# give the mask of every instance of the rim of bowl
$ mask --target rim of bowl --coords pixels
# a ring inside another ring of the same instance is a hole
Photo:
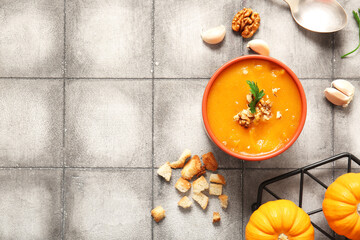
[[[306,96],[302,85],[300,81],[294,72],[286,65],[280,61],[274,58],[268,56],[258,55],[247,55],[238,57],[227,62],[218,69],[213,75],[210,79],[206,87],[203,95],[202,106],[202,112],[203,122],[205,126],[206,131],[208,135],[215,144],[223,151],[232,156],[242,160],[251,161],[260,161],[272,158],[279,155],[285,151],[296,141],[303,129],[305,122],[307,113],[307,109]],[[300,95],[302,108],[301,112],[301,116],[299,124],[295,133],[291,140],[284,146],[274,151],[261,155],[257,156],[243,155],[232,151],[224,146],[217,138],[212,131],[208,120],[207,111],[207,103],[209,92],[215,80],[216,80],[220,73],[231,65],[244,60],[263,60],[271,62],[283,68],[290,76],[295,83],[298,89]]]

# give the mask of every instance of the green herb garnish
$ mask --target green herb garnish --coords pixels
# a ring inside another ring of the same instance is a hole
[[[360,15],[360,9],[358,9],[359,14],[355,11],[352,11],[354,17],[357,22],[359,29],[359,43],[357,47],[352,51],[342,56],[341,57],[341,58],[345,58],[347,56],[351,54],[360,48],[360,20],[359,13]]]
[[[251,94],[253,95],[253,100],[249,103],[248,107],[249,106],[251,113],[256,113],[256,107],[257,103],[261,100],[261,98],[265,95],[264,90],[259,91],[259,87],[258,87],[257,83],[256,83],[252,81],[247,81],[248,86],[249,84]]]

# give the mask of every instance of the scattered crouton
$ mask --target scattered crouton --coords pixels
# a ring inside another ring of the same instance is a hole
[[[204,194],[200,192],[201,193],[193,193],[192,198],[205,210],[208,204],[208,202],[209,198]]]
[[[194,175],[198,174],[201,170],[201,162],[198,156],[196,155],[195,155],[189,160],[191,161],[187,162],[181,172],[181,174],[184,179],[191,180]]]
[[[209,194],[212,195],[218,195],[218,196],[222,194],[222,186],[223,185],[219,184],[210,183]]]
[[[198,178],[206,173],[205,166],[203,165],[202,164],[200,172],[197,174],[196,175],[197,179]]]
[[[219,212],[213,212],[213,223],[218,222],[222,219],[221,218]]]
[[[170,163],[168,162],[167,161],[164,165],[160,166],[158,170],[157,169],[157,174],[163,177],[166,181],[170,181],[171,176],[172,172],[172,170],[170,166]]]
[[[221,195],[217,198],[219,198],[220,202],[222,208],[226,209],[228,206],[228,196],[226,195]]]
[[[184,193],[188,191],[191,187],[191,186],[190,182],[189,182],[181,177],[180,177],[176,183],[175,186],[175,188],[179,190],[179,191]]]
[[[165,210],[160,206],[158,206],[152,210],[151,213],[152,216],[156,222],[158,222],[162,220],[165,216]]]
[[[209,185],[207,181],[204,176],[201,176],[201,177],[197,179],[192,183],[193,185],[193,192],[196,193],[202,192],[204,190],[209,188]]]
[[[177,161],[170,163],[171,168],[182,168],[184,165],[187,158],[191,157],[191,151],[189,149],[185,149]]]
[[[207,170],[214,171],[216,171],[218,167],[218,164],[212,152],[208,152],[210,153],[207,153],[203,155],[202,154],[202,159]]]
[[[185,209],[190,207],[192,205],[192,201],[186,196],[185,196],[178,202],[178,206],[179,206]]]
[[[210,182],[217,183],[225,185],[226,184],[226,180],[225,180],[224,176],[223,176],[220,174],[211,174],[210,177]]]

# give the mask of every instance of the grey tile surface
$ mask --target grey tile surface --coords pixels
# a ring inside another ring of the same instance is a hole
[[[61,206],[61,192],[62,170],[46,169],[39,170],[31,169],[0,169],[0,200],[1,204],[0,209],[0,238],[3,239],[61,239],[61,223],[62,219]]]
[[[332,34],[326,34],[313,33],[305,30],[296,24],[291,15],[288,5],[283,1],[255,1],[243,0],[243,6],[251,8],[258,12],[261,18],[261,24],[258,33],[254,34],[254,38],[265,40],[269,44],[270,50],[270,55],[282,61],[292,69],[299,78],[326,78],[331,77],[332,71]],[[246,39],[245,43],[249,42]]]
[[[334,107],[334,152],[337,153],[346,152],[350,152],[359,158],[360,156],[360,143],[358,139],[359,135],[360,129],[358,122],[360,115],[358,110],[357,112],[357,107],[360,103],[360,97],[355,96],[353,100],[347,108],[339,107]],[[356,81],[350,81],[355,87],[356,89],[360,89],[360,83]],[[347,166],[345,162],[340,162],[335,166],[340,167],[345,167]]]
[[[115,80],[68,80],[66,87],[66,117],[65,122],[66,126],[66,166],[73,166],[98,167],[151,167],[152,141],[152,85],[151,81],[145,80],[138,81],[138,80],[121,81]]]
[[[194,1],[189,0],[183,1],[171,0],[167,1],[155,0],[155,43],[155,51],[154,55],[155,63],[155,77],[160,78],[165,78],[210,77],[222,64],[231,59],[242,55],[243,51],[242,36],[231,30],[231,20],[240,8],[240,1],[233,0],[229,1],[206,0]],[[225,40],[220,44],[215,46],[204,43],[200,37],[201,31],[223,24],[226,28],[226,33]]]
[[[66,170],[66,197],[65,209],[66,213],[65,232],[65,239],[120,239],[124,238],[131,239],[151,239],[151,219],[150,215],[151,205],[151,188],[152,181],[151,170],[126,170],[122,171],[100,170],[85,171],[77,170]]]
[[[154,163],[157,168],[167,161],[176,161],[184,149],[187,148],[191,150],[193,154],[201,155],[210,151],[214,152],[215,156],[219,163],[219,167],[233,168],[242,166],[242,162],[225,154],[208,138],[203,126],[201,111],[201,104],[203,92],[207,82],[206,80],[200,80],[180,79],[176,81],[170,80],[155,80],[154,101],[154,150],[155,158]]]
[[[131,77],[140,78],[151,77],[152,55],[152,22],[151,18],[152,14],[152,0],[139,1],[125,0],[118,1],[114,0],[105,1],[97,0],[75,0],[66,2],[66,50],[67,76],[72,77],[107,77],[126,78]]]
[[[332,78],[351,78],[355,88],[359,90],[358,55],[341,61],[340,56],[356,46],[358,34],[350,12],[358,0],[340,0],[349,15],[349,23],[345,30],[334,34],[318,34],[305,31],[293,21],[288,6],[282,1],[243,1],[137,0],[53,0],[14,1],[0,0],[0,183],[0,239],[215,239],[244,239],[244,230],[251,214],[250,205],[255,202],[258,186],[262,181],[344,151],[349,151],[360,157],[357,135],[360,131],[357,96],[347,109],[333,106],[324,99],[323,90],[329,86]],[[269,43],[272,56],[284,62],[302,79],[308,102],[308,113],[305,127],[297,142],[285,153],[273,159],[256,163],[244,163],[223,153],[209,139],[204,131],[201,114],[202,94],[210,76],[228,60],[249,53],[246,47],[247,41],[231,30],[231,21],[236,12],[248,6],[261,14],[261,27],[252,39],[263,39]],[[186,147],[199,156],[211,150],[219,161],[219,172],[225,176],[228,182],[223,191],[229,196],[229,209],[221,209],[218,198],[211,195],[208,208],[204,211],[194,202],[190,210],[182,210],[176,205],[182,196],[173,186],[180,175],[180,170],[174,170],[170,184],[156,174],[157,168],[165,162],[176,160]],[[306,177],[303,208],[307,211],[320,207],[325,190]],[[201,31],[221,24],[225,25],[227,32],[224,42],[215,46],[204,43],[200,36]],[[299,177],[269,186],[281,196],[297,202]],[[345,171],[345,161],[329,165],[311,172],[327,184]],[[166,211],[166,219],[156,224],[150,216],[151,208],[161,204]],[[328,231],[328,226],[322,214],[316,214],[311,220]],[[212,211],[219,211],[222,219],[220,224],[212,224]],[[316,231],[315,240],[325,239]],[[273,198],[268,194],[264,194],[264,202]]]
[[[350,55],[347,58],[341,59],[341,56],[355,49],[359,42],[359,28],[354,17],[353,16],[352,11],[358,9],[359,5],[358,0],[339,0],[348,15],[348,23],[346,27],[341,31],[337,32],[335,35],[335,40],[334,63],[334,78],[355,78],[360,81],[360,75],[358,70],[359,66],[359,51]]]
[[[251,205],[256,202],[257,192],[258,187],[261,182],[288,172],[292,169],[252,169],[247,169],[244,173],[244,194],[247,194],[244,198],[244,210],[243,208],[244,215],[243,219],[244,227],[244,231],[252,213],[251,209]],[[304,180],[304,196],[303,209],[306,211],[310,211],[321,207],[325,190],[311,179],[305,175]],[[297,204],[299,203],[299,188],[300,176],[298,175],[283,180],[275,184],[268,185],[269,189],[278,195],[279,197],[290,200]],[[312,170],[311,173],[326,184],[331,184],[333,177],[333,169],[321,169],[319,170]],[[330,231],[324,218],[320,212],[318,214],[311,216],[311,220],[330,233]],[[275,198],[265,191],[262,199],[264,203],[275,200]],[[327,239],[326,237],[316,230],[315,233],[315,239]]]
[[[0,107],[1,111],[0,120],[0,166],[10,167],[15,166],[37,167],[41,166],[52,167],[57,167],[62,166],[63,122],[63,81],[54,79],[48,80],[39,79],[33,80],[20,79],[22,80],[8,79],[0,79]]]
[[[0,2],[1,6],[0,15],[0,77],[62,77],[63,73],[63,56],[64,34],[63,27],[64,23],[63,0],[57,0],[50,1],[40,0],[31,1],[23,0],[12,1],[4,0]]]
[[[207,209],[203,210],[192,198],[191,188],[187,193],[181,193],[176,190],[174,186],[176,182],[181,175],[179,170],[175,170],[170,182],[167,182],[162,178],[156,175],[154,179],[154,206],[162,205],[166,212],[166,218],[162,221],[158,223],[154,223],[154,239],[239,239],[242,234],[242,195],[241,170],[222,170],[217,171],[224,176],[227,182],[223,189],[223,193],[229,196],[229,204],[226,210],[221,209],[219,200],[217,196],[209,195],[207,190],[203,193],[210,197]],[[177,202],[186,194],[193,203],[189,209],[183,209],[177,206]],[[212,224],[213,211],[219,212],[221,217],[220,224]],[[210,174],[208,172],[205,177],[209,181]]]
[[[260,162],[245,162],[245,167],[252,168],[299,168],[315,162],[332,155],[332,106],[323,96],[323,92],[325,88],[330,86],[330,80],[302,80],[302,84],[304,88],[307,100],[307,117],[303,131],[296,142],[285,152],[279,156],[272,159]]]

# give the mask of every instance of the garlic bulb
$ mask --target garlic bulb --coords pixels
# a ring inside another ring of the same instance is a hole
[[[345,80],[339,79],[338,80],[334,80],[331,85],[332,87],[330,88],[326,88],[324,92],[326,97],[329,101],[335,105],[346,107],[347,107],[353,98],[355,90],[355,87],[349,82]]]
[[[219,26],[202,32],[201,35],[203,41],[209,44],[217,44],[223,41],[224,37],[225,37],[226,31],[225,26],[221,25]]]
[[[331,85],[335,88],[340,91],[346,95],[350,97],[353,97],[355,91],[355,87],[348,81],[341,79],[337,79],[339,80],[334,80]]]
[[[256,39],[249,41],[247,45],[248,48],[261,55],[269,56],[270,52],[268,44],[263,40],[259,39]]]

